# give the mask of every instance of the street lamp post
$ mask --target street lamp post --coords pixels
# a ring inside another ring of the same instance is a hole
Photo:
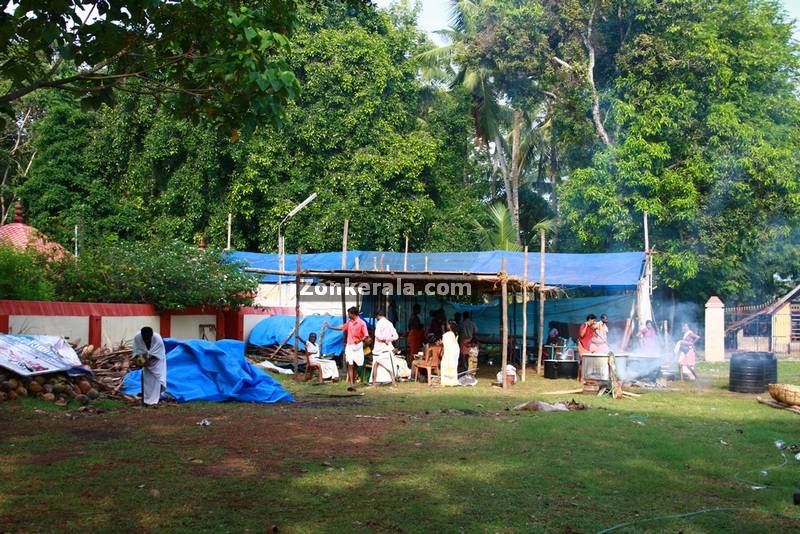
[[[282,273],[285,269],[285,237],[283,234],[283,225],[291,218],[309,204],[317,197],[317,193],[315,192],[308,197],[289,212],[280,222],[278,228],[278,243],[279,265],[279,271]],[[282,290],[282,274],[279,274],[278,282],[279,288],[279,304],[283,305]]]

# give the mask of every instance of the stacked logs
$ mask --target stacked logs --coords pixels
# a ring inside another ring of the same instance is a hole
[[[93,400],[100,398],[116,398],[132,400],[132,398],[120,392],[125,374],[138,367],[130,348],[121,347],[114,349],[103,347],[96,349],[90,345],[79,351],[81,362],[93,371],[95,376],[83,375],[71,377],[64,373],[51,373],[29,377],[24,377],[0,369],[0,401],[15,400],[21,397],[35,397],[64,407],[71,399],[83,405],[89,404]]]

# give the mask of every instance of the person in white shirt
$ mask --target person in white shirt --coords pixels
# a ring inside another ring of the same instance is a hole
[[[305,346],[306,352],[308,356],[308,363],[320,366],[323,380],[329,379],[338,381],[339,377],[338,369],[335,361],[328,359],[320,358],[320,349],[316,343],[316,333],[311,332],[309,336],[308,340],[299,339]]]
[[[142,391],[143,401],[146,406],[156,406],[167,389],[167,369],[165,347],[162,337],[158,334],[154,333],[151,327],[143,327],[133,340],[133,358],[142,357],[146,360],[142,368]]]
[[[410,370],[405,359],[393,355],[394,348],[393,342],[397,340],[399,336],[393,324],[381,311],[377,311],[375,316],[376,320],[374,335],[375,341],[373,349],[373,377],[372,382],[384,383],[393,381],[389,369],[394,369],[395,378],[406,378],[410,377]]]

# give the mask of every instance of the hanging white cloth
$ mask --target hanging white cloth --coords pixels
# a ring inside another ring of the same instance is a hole
[[[153,333],[149,350],[147,347],[140,333],[135,335],[133,342],[133,357],[143,356],[148,360],[142,371],[142,392],[145,405],[155,405],[160,401],[162,394],[166,392],[167,386],[167,369],[165,347],[162,337],[158,334]]]

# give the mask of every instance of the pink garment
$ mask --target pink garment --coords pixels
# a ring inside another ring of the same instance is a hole
[[[681,354],[679,361],[680,364],[688,367],[693,367],[696,363],[696,353],[694,343],[700,339],[700,337],[689,329],[684,335],[682,339]]]
[[[367,324],[359,317],[355,319],[349,319],[343,326],[343,332],[346,332],[346,345],[352,345],[360,343],[364,338],[368,336]]]
[[[652,326],[647,326],[641,331],[640,345],[641,349],[649,352],[658,350],[657,335],[656,331]]]

